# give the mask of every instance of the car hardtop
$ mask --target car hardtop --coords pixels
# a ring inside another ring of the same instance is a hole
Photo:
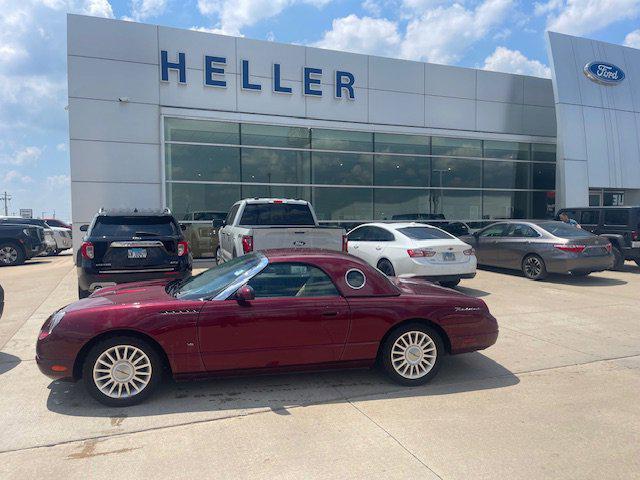
[[[309,248],[310,249],[270,249],[259,252],[267,257],[269,263],[303,263],[318,267],[327,274],[346,297],[381,296],[396,296],[400,294],[400,290],[382,273],[359,258],[349,254],[330,250]],[[353,270],[359,270],[365,277],[365,282],[362,287],[354,288],[347,284],[346,275]]]

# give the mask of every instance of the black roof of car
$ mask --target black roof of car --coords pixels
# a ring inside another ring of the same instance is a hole
[[[142,208],[112,208],[108,209],[102,208],[98,211],[97,216],[114,216],[118,217],[123,216],[168,216],[172,215],[170,209],[166,208],[162,209]]]

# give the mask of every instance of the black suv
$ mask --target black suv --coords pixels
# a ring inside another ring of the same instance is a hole
[[[173,280],[183,278],[191,274],[192,266],[192,256],[180,225],[167,209],[161,210],[107,210],[101,209],[95,217],[90,225],[82,225],[79,230],[88,232],[77,255],[78,293],[80,298],[85,298],[97,289],[122,283],[164,278]]]
[[[46,247],[44,241],[45,236],[44,229],[38,226],[32,225],[15,224],[0,222],[0,266],[18,265],[23,263],[27,260],[38,255],[44,251]]]
[[[612,244],[615,261],[613,269],[618,270],[622,268],[625,260],[634,260],[640,267],[640,206],[623,206],[621,207],[593,207],[565,208],[558,211],[556,219],[563,213],[567,214],[569,218],[573,219],[584,229],[593,233],[608,238]]]

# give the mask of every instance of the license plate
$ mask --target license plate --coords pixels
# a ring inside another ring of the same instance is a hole
[[[131,259],[137,259],[146,258],[147,256],[147,250],[143,248],[130,248],[132,249],[128,249],[128,258]]]
[[[455,261],[456,257],[455,258],[455,253],[449,252],[444,252],[443,255],[443,260],[446,261]]]
[[[632,241],[632,248],[640,248],[640,241]]]

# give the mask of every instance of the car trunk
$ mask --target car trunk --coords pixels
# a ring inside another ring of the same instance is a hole
[[[161,270],[172,270],[178,262],[177,257],[177,247],[178,239],[174,237],[153,237],[153,239],[135,240],[125,239],[93,240],[94,250],[94,262],[100,271],[111,272],[122,270],[131,271],[141,270],[148,271],[156,269]]]
[[[563,239],[567,245],[575,245],[579,246],[582,245],[586,247],[579,254],[586,257],[601,256],[609,255],[611,250],[608,247],[610,242],[605,238],[597,236],[592,237],[588,237]]]
[[[415,257],[414,260],[431,264],[453,264],[467,262],[470,256],[464,254],[464,251],[470,248],[468,245],[460,243],[453,239],[430,239],[432,240],[413,241],[412,249],[417,249],[435,251],[435,255],[428,257]]]
[[[342,251],[343,230],[339,228],[311,227],[274,227],[264,228],[256,227],[253,231],[253,250],[262,250],[278,248],[321,248],[338,251]]]

